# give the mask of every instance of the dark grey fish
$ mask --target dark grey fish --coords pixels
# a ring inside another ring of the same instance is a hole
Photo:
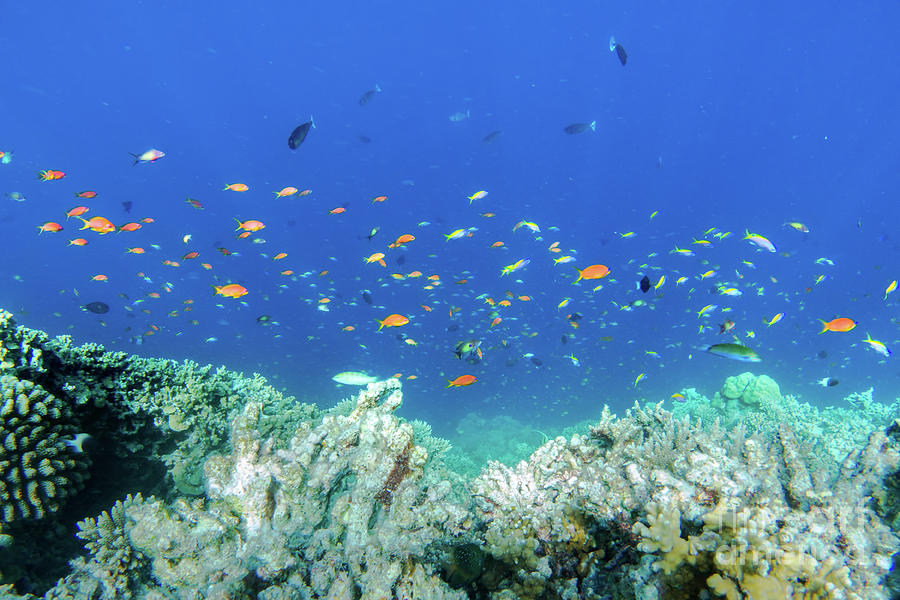
[[[566,134],[571,135],[579,134],[585,132],[589,130],[594,131],[596,130],[596,121],[593,121],[589,123],[574,123],[567,126],[563,129]]]
[[[270,324],[272,320],[272,316],[265,314],[258,316],[256,320],[257,323],[264,326]]]
[[[373,301],[369,292],[367,291],[363,291],[362,293],[362,297],[365,302],[370,305],[374,302]]]
[[[366,91],[360,98],[358,102],[360,106],[364,106],[370,102],[374,97],[381,89],[377,84],[374,89]]]
[[[307,136],[309,131],[314,125],[313,121],[311,120],[296,127],[292,132],[289,138],[288,143],[289,148],[295,149],[303,143]]]
[[[488,143],[492,142],[498,138],[502,134],[502,130],[496,130],[489,133],[482,138],[482,143]]]
[[[96,301],[85,304],[82,308],[85,310],[97,314],[104,314],[108,312],[110,308],[108,304],[99,301]]]
[[[645,293],[648,292],[651,287],[651,284],[649,279],[646,275],[640,280],[640,284],[639,284],[641,291]]]
[[[541,359],[540,359],[536,357],[531,357],[530,359],[533,364],[537,366],[542,366],[543,363],[542,363]]]
[[[406,260],[406,256],[401,254],[396,260],[396,264],[401,266],[405,264]]]
[[[368,144],[372,142],[371,138],[365,135],[359,135],[358,138],[361,143]]]
[[[132,201],[124,201],[121,203],[126,213],[130,213],[133,205]]]
[[[627,53],[622,45],[617,43],[615,46],[615,51],[618,58],[621,64],[625,67],[628,58]]]
[[[561,344],[563,345],[567,344],[567,336],[564,334],[563,334],[560,339]]]

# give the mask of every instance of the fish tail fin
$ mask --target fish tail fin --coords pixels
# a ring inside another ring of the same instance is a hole
[[[578,283],[583,277],[582,271],[580,270],[576,267],[574,267],[579,274],[577,279],[573,282],[573,285]]]
[[[590,128],[592,131],[596,131],[596,120],[595,120],[590,123]]]
[[[316,128],[316,125],[314,121],[313,115],[311,113],[310,117],[310,121],[311,125],[312,128]]]
[[[448,380],[448,384],[449,385],[445,386],[445,389],[452,387],[453,387],[454,384],[453,384],[452,380]]]
[[[820,335],[828,331],[827,323],[823,320],[819,319],[823,326],[822,330],[819,333]]]
[[[379,325],[378,331],[380,331],[384,326],[384,321],[381,321],[377,319],[376,320],[377,323],[378,321]]]

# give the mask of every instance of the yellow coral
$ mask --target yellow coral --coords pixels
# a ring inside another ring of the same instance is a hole
[[[681,533],[680,523],[681,517],[678,507],[672,506],[667,509],[651,503],[647,517],[650,527],[639,522],[634,525],[633,531],[644,538],[637,548],[644,552],[661,552],[660,559],[653,564],[654,568],[670,575],[678,566],[684,562],[695,564],[696,558],[688,541],[680,537]]]
[[[713,553],[711,562],[704,560],[702,564],[711,565],[715,571],[705,579],[711,593],[729,600],[767,600],[792,598],[796,600],[826,600],[844,597],[842,593],[850,588],[849,570],[839,558],[831,557],[820,562],[815,557],[801,549],[780,545],[766,530],[772,516],[759,509],[734,510],[723,500],[714,509],[703,516],[704,528],[702,536],[681,537],[680,512],[676,506],[662,507],[655,504],[648,505],[647,524],[637,523],[632,530],[643,538],[637,548],[644,552],[658,552],[660,557],[652,566],[670,576],[681,564],[696,565],[699,553]]]

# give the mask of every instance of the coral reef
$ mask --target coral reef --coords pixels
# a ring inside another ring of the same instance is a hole
[[[372,384],[328,411],[294,401],[268,386],[263,379],[198,365],[137,358],[19,328],[0,310],[0,488],[5,529],[0,538],[0,597],[5,598],[170,598],[529,599],[760,599],[764,598],[879,599],[891,597],[889,572],[900,548],[900,435],[899,406],[876,403],[872,390],[847,397],[848,407],[818,409],[782,392],[772,379],[747,373],[728,379],[711,401],[694,390],[671,413],[660,405],[637,405],[618,418],[606,407],[586,431],[550,439],[531,429],[496,454],[511,464],[491,461],[476,475],[469,474],[475,462],[433,435],[427,423],[404,421],[394,413],[402,403],[401,383],[393,379]],[[79,448],[80,433],[88,433],[101,443],[102,453]],[[542,444],[529,454],[522,444],[531,439]]]
[[[558,438],[536,450],[529,461],[510,468],[493,462],[473,484],[486,525],[485,550],[508,567],[508,576],[499,586],[513,591],[519,598],[537,598],[574,588],[583,596],[614,588],[614,598],[695,598],[704,593],[725,594],[733,598],[799,597],[801,590],[808,598],[888,598],[879,582],[890,569],[891,557],[900,545],[888,526],[881,522],[867,499],[882,492],[882,479],[897,469],[898,455],[895,445],[881,432],[872,433],[867,444],[827,471],[810,472],[805,452],[788,426],[780,423],[775,439],[739,426],[729,431],[685,417],[677,420],[660,406],[644,409],[637,406],[619,420],[606,411],[594,429],[592,439],[576,436],[569,440]],[[625,567],[630,573],[610,584],[610,571]],[[786,595],[764,595],[775,590],[786,591]]]
[[[264,437],[266,405],[251,400],[233,420],[230,438],[231,453],[210,456],[205,465],[207,500],[179,499],[169,505],[156,498],[130,498],[95,520],[83,522],[79,536],[89,541],[90,560],[77,563],[75,571],[47,595],[62,598],[69,590],[116,589],[133,591],[137,597],[155,589],[206,597],[343,597],[390,598],[402,593],[409,598],[465,598],[438,578],[436,566],[425,560],[429,547],[437,541],[464,536],[473,523],[468,510],[450,500],[450,485],[425,469],[427,454],[413,442],[412,427],[391,414],[403,401],[398,380],[387,380],[361,391],[350,414],[327,413],[317,422],[306,422],[296,429],[287,446],[278,450],[272,437]]]

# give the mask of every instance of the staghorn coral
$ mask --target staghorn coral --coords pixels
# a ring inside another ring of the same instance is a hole
[[[529,461],[510,468],[492,462],[472,485],[486,526],[484,550],[506,565],[506,574],[494,585],[492,598],[504,598],[502,589],[512,590],[522,599],[563,593],[574,586],[583,596],[586,590],[615,589],[615,597],[695,598],[704,593],[736,593],[763,599],[767,590],[787,590],[800,598],[887,598],[879,583],[890,567],[892,555],[900,545],[865,500],[880,493],[882,479],[897,468],[897,450],[883,434],[877,432],[839,468],[833,464],[828,477],[813,476],[801,443],[789,428],[781,424],[777,445],[741,426],[726,432],[714,423],[705,425],[685,418],[676,419],[659,405],[645,409],[637,406],[618,420],[605,410],[590,439],[576,436],[569,440],[558,438],[536,450]],[[610,577],[609,572],[625,568],[628,577]],[[572,555],[579,557],[577,569],[567,568]],[[635,523],[635,515],[645,515],[648,524]],[[777,558],[773,566],[757,556]],[[729,564],[728,553],[741,559]],[[738,553],[750,552],[752,561]]]

